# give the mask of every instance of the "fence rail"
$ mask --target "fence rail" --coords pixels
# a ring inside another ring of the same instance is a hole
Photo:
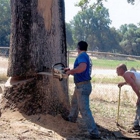
[[[9,49],[9,47],[0,47],[0,49]]]
[[[0,47],[0,56],[4,56],[8,57],[9,55],[9,47]]]
[[[87,52],[90,56],[101,55],[106,57],[107,56],[121,57],[127,57],[131,58],[140,59],[140,56],[130,55],[128,55],[116,53],[103,52],[91,51],[87,51]],[[68,51],[69,55],[69,56],[74,55],[76,55],[74,54],[78,52],[76,51],[70,50]]]

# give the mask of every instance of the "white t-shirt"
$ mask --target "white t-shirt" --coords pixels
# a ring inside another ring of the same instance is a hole
[[[139,72],[131,71],[130,72],[134,73],[134,74],[136,78],[136,83],[140,90],[140,73]]]

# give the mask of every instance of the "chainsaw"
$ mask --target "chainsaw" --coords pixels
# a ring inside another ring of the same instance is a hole
[[[43,72],[39,72],[38,74],[45,75],[53,76],[55,78],[59,79],[60,82],[61,80],[62,82],[63,78],[68,78],[68,76],[65,72],[65,65],[61,63],[57,63],[53,65],[51,71],[47,71],[45,66],[43,69],[44,69]]]

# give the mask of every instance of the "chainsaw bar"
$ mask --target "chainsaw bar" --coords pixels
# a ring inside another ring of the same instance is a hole
[[[40,72],[37,74],[42,75],[53,76],[55,78],[59,79],[61,82],[63,79],[64,77],[65,79],[69,77],[68,76],[67,74],[62,74],[54,75],[53,73],[47,72]]]
[[[52,70],[51,71],[47,71],[39,72],[38,74],[42,75],[46,75],[51,76],[60,80],[60,81],[64,79],[62,78],[68,78],[68,76],[65,72],[64,67],[65,69],[65,65],[61,63],[57,63],[52,66]]]
[[[54,77],[56,76],[49,72],[40,72],[36,74],[45,75],[54,76]],[[63,79],[64,78],[67,78],[68,76],[66,74],[62,74]]]
[[[39,72],[38,74],[42,75],[46,75],[53,76],[53,74],[49,72]]]

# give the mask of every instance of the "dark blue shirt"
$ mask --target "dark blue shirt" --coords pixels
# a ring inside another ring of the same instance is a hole
[[[74,68],[75,68],[81,63],[86,63],[87,65],[86,70],[81,73],[78,73],[74,74],[74,83],[77,83],[85,81],[91,80],[91,76],[89,75],[91,75],[91,71],[92,65],[91,61],[87,53],[85,52],[81,52],[83,53],[79,54],[74,63]]]

